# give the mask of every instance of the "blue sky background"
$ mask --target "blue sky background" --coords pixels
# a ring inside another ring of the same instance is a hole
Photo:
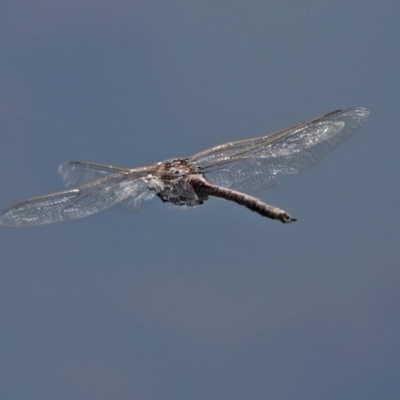
[[[5,208],[16,201],[63,189],[57,166],[66,160],[83,160],[131,167],[147,165],[170,158],[190,155],[218,143],[261,135],[342,107],[365,106],[372,114],[358,133],[305,174],[281,178],[282,185],[257,194],[262,200],[286,210],[299,219],[295,224],[285,225],[263,218],[237,205],[212,199],[190,212],[171,212],[157,199],[145,204],[143,212],[136,214],[113,209],[75,222],[25,229],[0,229],[0,398],[5,399],[306,399],[400,399],[400,252],[399,183],[400,3],[393,1],[201,1],[76,1],[3,1],[0,7],[0,207]]]

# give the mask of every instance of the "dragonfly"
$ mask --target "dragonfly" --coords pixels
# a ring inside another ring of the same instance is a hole
[[[29,199],[13,205],[0,214],[0,225],[12,227],[24,227],[68,221],[88,216],[110,207],[114,206],[133,211],[139,210],[143,201],[151,199],[156,196],[173,207],[186,208],[198,206],[211,197],[223,199],[234,202],[264,217],[287,223],[297,221],[288,212],[267,204],[249,194],[268,188],[278,183],[277,175],[299,173],[309,168],[357,131],[369,115],[369,111],[361,106],[332,111],[312,120],[263,136],[220,144],[200,152],[190,157],[170,159],[150,166],[134,168],[125,168],[88,162],[76,161],[66,162],[59,167],[59,172],[70,189]]]

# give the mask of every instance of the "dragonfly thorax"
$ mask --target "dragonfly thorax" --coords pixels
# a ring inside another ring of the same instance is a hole
[[[162,174],[163,178],[168,181],[174,181],[178,179],[182,179],[187,177],[193,174],[200,174],[199,168],[187,158],[177,158],[175,159],[167,160],[161,163],[158,168],[158,172]]]

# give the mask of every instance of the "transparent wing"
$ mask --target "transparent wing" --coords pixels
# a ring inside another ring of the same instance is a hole
[[[189,159],[199,166],[209,182],[214,184],[242,191],[257,191],[278,183],[276,175],[280,173],[299,173],[309,168],[353,134],[367,118],[370,113],[364,108],[356,107],[334,111],[312,120],[262,137],[227,143],[216,146],[196,154]]]
[[[121,173],[125,173],[129,169],[94,163],[78,161],[70,161],[60,165],[59,170],[64,182],[67,187],[74,187],[82,185],[101,178],[106,176]]]
[[[128,173],[124,174],[119,173],[102,178],[89,183],[79,188],[46,195],[21,202],[10,207],[0,215],[0,225],[6,226],[21,227],[32,226],[65,221],[81,218],[98,212],[113,205],[126,201],[135,201],[139,207],[141,200],[150,198],[155,194],[147,186],[145,180],[141,179],[132,180],[132,178]]]
[[[113,174],[122,174],[129,173],[132,180],[133,179],[139,179],[146,176],[149,172],[147,167],[142,168],[130,169],[96,163],[77,161],[70,161],[60,165],[59,170],[64,182],[67,187],[76,187]],[[152,198],[154,194],[152,191],[144,191],[140,196],[133,193],[133,195],[127,197],[116,205],[117,207],[127,211],[132,211],[137,212],[141,206],[141,202]]]

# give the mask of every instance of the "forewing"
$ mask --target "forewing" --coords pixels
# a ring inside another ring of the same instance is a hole
[[[148,173],[147,168],[142,168],[130,169],[96,163],[77,161],[69,161],[59,166],[59,171],[67,187],[76,187],[110,175],[119,174],[124,174],[129,173],[131,179],[139,179],[145,177]],[[141,201],[150,199],[154,196],[154,192],[150,190],[144,190],[139,194],[134,192],[116,205],[117,207],[128,211],[137,211],[141,208]]]
[[[67,187],[74,187],[79,186],[104,177],[106,176],[120,173],[124,174],[128,169],[113,166],[87,162],[77,161],[70,161],[60,165],[59,171]]]
[[[144,196],[151,197],[150,191],[147,187],[146,182],[142,179],[132,180],[128,174],[115,174],[89,183],[79,188],[46,195],[21,202],[12,206],[0,215],[0,225],[18,227],[23,227],[39,225],[72,220],[84,217],[98,212],[104,209],[129,199],[136,199],[139,203]]]
[[[364,108],[355,107],[332,112],[307,122],[299,124],[287,129],[261,137],[228,143],[216,146],[197,154],[190,158],[196,165],[200,166],[203,173],[211,183],[239,190],[252,191],[257,191],[277,183],[276,175],[280,173],[299,173],[309,168],[349,137],[358,129],[368,116],[369,112]]]

